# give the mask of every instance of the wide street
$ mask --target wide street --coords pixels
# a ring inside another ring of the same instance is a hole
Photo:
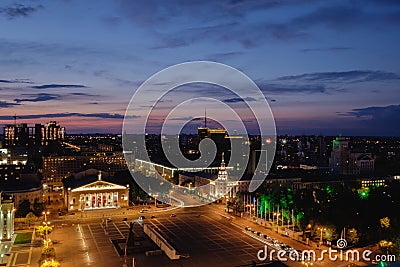
[[[183,257],[178,260],[171,260],[164,254],[156,256],[147,256],[143,253],[134,254],[136,267],[149,266],[181,266],[185,267],[196,266],[238,266],[251,264],[253,261],[260,262],[257,258],[257,252],[265,248],[265,240],[245,230],[245,226],[249,226],[253,229],[268,235],[299,250],[309,250],[311,247],[242,218],[232,216],[223,211],[225,205],[217,204],[212,204],[193,208],[162,208],[138,206],[128,209],[115,209],[83,212],[60,217],[54,213],[49,216],[54,228],[50,236],[55,248],[57,257],[63,267],[84,266],[122,266],[126,262],[128,266],[132,266],[132,256],[120,256],[112,243],[113,240],[125,240],[129,231],[129,222],[138,220],[139,216],[145,217],[141,223],[146,223],[154,226],[157,230],[177,251]],[[36,266],[40,251],[39,247],[23,245],[13,245],[7,266]],[[326,260],[322,262],[314,262],[312,266],[366,266],[362,263],[332,262]],[[284,263],[289,266],[304,266],[301,262],[289,261]],[[134,231],[136,236],[147,236],[138,228]],[[149,250],[158,250],[157,246],[153,245]],[[277,260],[276,253],[273,259]],[[273,247],[268,247],[269,252]]]

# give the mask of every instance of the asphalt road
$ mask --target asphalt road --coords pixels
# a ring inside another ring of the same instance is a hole
[[[275,232],[240,218],[229,216],[223,211],[224,206],[214,204],[191,208],[173,208],[167,209],[143,207],[137,207],[128,210],[124,209],[95,211],[80,213],[70,216],[49,215],[55,228],[50,237],[54,242],[58,260],[62,263],[62,267],[79,266],[97,266],[101,267],[122,266],[127,261],[127,266],[132,267],[132,257],[120,257],[111,241],[117,239],[124,239],[128,235],[130,221],[136,220],[141,216],[145,216],[143,223],[148,223],[154,226],[185,258],[173,261],[163,254],[159,256],[145,256],[144,253],[134,255],[136,267],[166,266],[171,267],[180,266],[184,267],[199,266],[211,267],[216,266],[237,266],[249,264],[253,261],[260,262],[257,258],[258,251],[264,249],[265,241],[243,229],[247,225],[295,248],[302,250],[311,248],[301,243],[280,235]],[[333,263],[328,261],[314,262],[313,266],[355,266],[364,264],[346,262]],[[294,267],[305,266],[300,262],[289,261],[284,263]],[[105,226],[104,222],[108,217],[112,220]],[[140,213],[143,208],[149,211]],[[20,258],[26,254],[20,253]]]

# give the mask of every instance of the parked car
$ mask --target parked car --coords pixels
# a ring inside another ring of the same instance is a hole
[[[144,213],[150,211],[147,209],[144,209],[140,210],[140,213]]]
[[[171,217],[176,217],[176,214],[171,214],[170,218]]]

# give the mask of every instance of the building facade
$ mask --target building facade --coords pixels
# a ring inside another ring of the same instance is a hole
[[[216,199],[226,196],[231,198],[236,196],[236,192],[238,191],[238,182],[229,180],[228,173],[225,164],[224,160],[224,156],[222,153],[222,160],[221,165],[219,169],[218,176],[216,180],[210,182],[210,196]]]
[[[347,175],[351,175],[371,173],[374,171],[374,167],[375,157],[370,153],[360,153],[351,151],[349,147],[349,141],[342,137],[337,137],[333,142],[333,144],[330,161],[330,166],[332,173],[336,174]]]
[[[101,170],[113,175],[119,171],[127,170],[126,162],[122,152],[115,152],[111,153],[94,153],[90,155],[68,156],[55,156],[43,157],[43,183],[51,187],[62,187],[62,179],[72,175],[74,173],[86,168],[92,168]]]
[[[0,241],[4,241],[11,240],[14,233],[14,216],[15,212],[14,203],[9,199],[2,199],[2,195],[0,192]]]
[[[107,173],[92,169],[79,173],[78,173],[63,180],[64,188],[64,204],[68,211],[84,211],[101,209],[129,207],[129,185],[122,185],[109,181],[109,177]]]
[[[39,178],[36,174],[30,173],[23,173],[24,166],[18,165],[0,165],[0,190],[5,194],[12,197],[14,203],[17,208],[23,200],[28,200],[32,206],[34,202],[43,202],[43,187],[41,182]]]
[[[44,125],[39,124],[35,124],[35,126],[28,126],[26,123],[10,125],[6,125],[3,129],[4,137],[4,146],[27,146],[32,143],[35,144],[47,145],[49,142],[54,141],[63,140],[65,136],[65,128],[60,126],[56,121],[51,121]]]

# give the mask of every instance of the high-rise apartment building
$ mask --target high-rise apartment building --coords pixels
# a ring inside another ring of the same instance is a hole
[[[122,152],[115,152],[111,153],[94,153],[90,155],[68,156],[53,156],[43,157],[43,183],[50,186],[62,186],[61,180],[64,178],[72,175],[76,172],[91,168],[107,172],[111,175],[115,175],[115,172],[122,171],[127,169],[126,161]]]
[[[50,121],[50,122],[44,125],[39,124],[35,124],[35,126],[28,126],[26,123],[10,125],[6,125],[3,129],[4,137],[4,145],[9,147],[12,146],[27,146],[30,144],[37,144],[46,145],[53,141],[63,140],[65,137],[65,127],[62,127],[54,121]]]

